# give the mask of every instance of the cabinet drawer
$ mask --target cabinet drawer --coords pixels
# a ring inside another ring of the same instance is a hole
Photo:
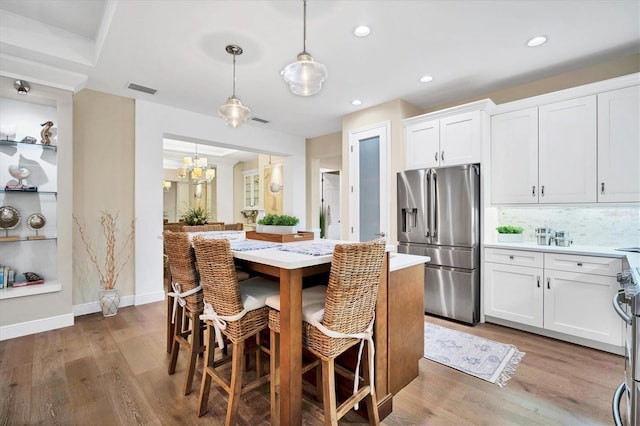
[[[492,248],[485,248],[485,261],[490,262],[513,265],[534,267],[543,268],[543,252],[526,251]]]
[[[584,273],[609,276],[614,276],[622,270],[622,260],[618,258],[614,258],[590,256],[572,255],[553,253],[544,253],[544,259],[545,269]]]

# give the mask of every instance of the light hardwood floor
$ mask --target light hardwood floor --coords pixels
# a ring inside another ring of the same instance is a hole
[[[116,317],[105,319],[99,314],[77,317],[75,326],[0,342],[0,425],[34,424],[119,425],[150,424],[223,424],[227,398],[212,385],[208,413],[200,419],[195,415],[202,367],[200,363],[192,393],[185,397],[181,395],[187,353],[181,353],[175,375],[167,376],[168,356],[165,345],[165,303],[161,302],[137,307],[122,308]],[[387,425],[551,425],[612,424],[610,404],[615,388],[623,379],[623,357],[491,324],[482,324],[472,327],[425,316],[428,321],[505,343],[513,344],[526,353],[513,378],[502,388],[425,359],[420,360],[420,376],[394,397],[393,413],[382,422]],[[266,387],[242,396],[239,411],[240,424],[261,425],[269,423],[269,395]],[[311,425],[322,424],[320,409],[312,403],[304,402],[303,423]],[[351,412],[340,424],[364,424],[363,419]]]

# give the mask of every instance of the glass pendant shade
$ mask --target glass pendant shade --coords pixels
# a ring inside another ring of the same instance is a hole
[[[297,56],[297,61],[286,66],[282,72],[283,77],[286,83],[289,84],[290,89],[294,94],[302,96],[310,96],[319,92],[327,78],[327,68],[322,64],[313,60],[312,56],[307,53],[303,52]]]
[[[216,173],[215,169],[207,169],[205,173],[205,178],[207,181],[211,181],[216,175]]]
[[[227,103],[219,107],[218,112],[220,117],[222,117],[226,124],[234,129],[247,121],[251,114],[251,110],[242,104],[238,98],[233,96],[228,99]]]
[[[201,168],[200,168],[197,167],[193,169],[191,173],[191,178],[193,179],[197,179],[201,178],[203,173]]]
[[[186,168],[182,167],[177,169],[177,175],[179,178],[183,178],[186,177]]]

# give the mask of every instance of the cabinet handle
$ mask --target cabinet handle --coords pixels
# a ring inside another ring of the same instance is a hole
[[[438,159],[438,152],[435,152],[434,155],[434,159],[437,163]]]
[[[537,288],[540,288],[540,283],[541,279],[540,276],[537,276]]]
[[[441,160],[444,161],[445,161],[444,156],[444,151],[441,151]]]
[[[515,256],[511,255],[508,257],[512,260],[515,258],[513,257]]]
[[[601,182],[601,194],[605,194],[605,183],[603,182]]]
[[[544,198],[545,192],[545,187],[543,184],[541,187],[541,196],[543,196]]]
[[[550,289],[550,277],[548,277],[547,280],[547,289]]]
[[[583,266],[583,263],[579,262],[578,261],[577,266]]]
[[[532,197],[535,197],[536,195],[536,186],[534,186],[536,185],[532,186]]]

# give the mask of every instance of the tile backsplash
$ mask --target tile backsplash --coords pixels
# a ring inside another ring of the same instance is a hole
[[[553,207],[528,207],[522,207],[498,208],[498,225],[512,225],[524,227],[524,242],[535,242],[535,227],[549,226],[553,231],[568,231],[573,239],[573,245],[581,245],[611,247],[619,247],[640,246],[640,206],[622,207],[569,207],[565,208]]]

